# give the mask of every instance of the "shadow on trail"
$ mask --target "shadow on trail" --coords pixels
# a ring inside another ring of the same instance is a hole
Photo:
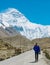
[[[33,62],[29,62],[32,63],[38,63],[35,61],[31,61]]]

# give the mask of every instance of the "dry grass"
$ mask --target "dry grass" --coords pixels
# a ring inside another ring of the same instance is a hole
[[[31,41],[26,38],[27,38],[20,35],[18,35],[14,37],[2,38],[2,39],[0,39],[0,44],[1,46],[0,46],[0,49],[1,49],[0,51],[2,53],[4,52],[6,54],[1,57],[9,58],[15,55],[17,55],[24,52],[27,51],[33,48],[34,44],[37,42],[39,44],[42,50],[50,48],[50,38],[35,39]],[[50,53],[50,49],[49,50],[48,53]],[[3,59],[0,57],[1,60]],[[10,51],[9,51],[10,48]],[[12,52],[10,53],[10,52]],[[2,49],[1,48],[2,48]],[[4,49],[5,49],[5,50]],[[2,50],[2,51],[1,50]],[[1,54],[0,55],[1,55]],[[6,57],[5,56],[6,56]]]
[[[36,43],[36,42],[40,45],[41,49],[43,49],[50,48],[50,38],[41,38],[43,39],[38,39],[32,40],[32,43]]]

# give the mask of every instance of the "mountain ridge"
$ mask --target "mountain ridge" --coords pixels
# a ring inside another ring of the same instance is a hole
[[[15,30],[19,32],[20,32],[21,35],[25,36],[29,39],[31,40],[34,39],[39,38],[50,37],[50,25],[46,25],[46,26],[43,25],[30,22],[23,14],[16,9],[14,8],[8,8],[8,9],[1,13],[0,14],[0,28],[1,26],[5,29],[7,27],[14,27]],[[16,25],[16,29],[15,27]],[[19,30],[18,31],[18,29],[19,29]]]

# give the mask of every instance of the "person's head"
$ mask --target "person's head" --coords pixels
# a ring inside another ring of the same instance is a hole
[[[34,45],[39,45],[37,43]]]

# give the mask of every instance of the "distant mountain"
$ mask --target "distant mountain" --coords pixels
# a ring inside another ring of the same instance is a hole
[[[20,35],[20,33],[16,31],[13,27],[5,27],[5,29],[2,27],[0,27],[0,38],[8,37],[12,37],[18,35]]]
[[[0,38],[3,37],[7,37],[8,35],[5,30],[1,27],[0,28]]]
[[[10,30],[9,27],[13,27],[13,31],[13,32],[18,31],[21,35],[25,36],[29,39],[31,40],[37,38],[39,38],[50,37],[50,26],[49,25],[45,26],[40,24],[32,23],[21,13],[16,9],[12,8],[8,8],[8,9],[1,13],[0,14],[0,27],[4,27],[3,28],[11,33],[12,32],[11,28]],[[15,32],[15,34],[16,34],[16,33]]]

